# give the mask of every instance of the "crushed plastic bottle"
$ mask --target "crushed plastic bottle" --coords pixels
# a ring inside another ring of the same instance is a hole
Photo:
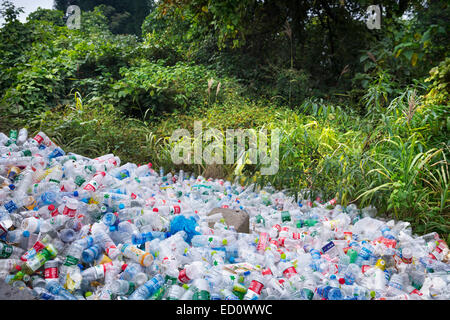
[[[375,207],[358,209],[354,204],[343,207],[333,199],[326,201],[306,198],[307,191],[301,192],[299,201],[270,187],[243,186],[236,182],[205,178],[182,171],[176,172],[155,171],[150,163],[140,166],[130,163],[122,164],[118,157],[108,154],[92,159],[62,150],[43,132],[29,136],[26,128],[0,135],[0,277],[12,286],[29,290],[37,299],[48,300],[161,300],[240,300],[273,299],[312,300],[435,300],[450,299],[450,255],[448,245],[435,232],[419,236],[414,235],[408,223],[377,217]],[[240,233],[219,214],[207,215],[214,208],[245,210],[249,216],[250,233]]]

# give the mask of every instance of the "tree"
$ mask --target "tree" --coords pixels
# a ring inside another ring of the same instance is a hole
[[[102,12],[108,17],[110,30],[114,33],[119,34],[130,34],[141,35],[141,25],[145,18],[150,12],[154,6],[154,0],[129,0],[125,1],[119,0],[54,0],[54,8],[56,9],[65,11],[69,5],[78,5],[82,11],[91,11],[98,6],[102,6]]]

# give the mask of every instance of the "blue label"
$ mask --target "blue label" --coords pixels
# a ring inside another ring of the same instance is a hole
[[[16,210],[17,210],[17,207],[15,203],[11,200],[10,201],[4,204],[5,209],[10,213],[11,213]]]
[[[333,241],[330,241],[330,242],[326,244],[326,245],[322,247],[322,252],[325,253],[335,247],[335,243],[334,245]]]

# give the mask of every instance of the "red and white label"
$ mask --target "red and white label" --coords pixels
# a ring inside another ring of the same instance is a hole
[[[262,270],[262,275],[271,275],[273,274],[270,268],[265,268],[267,269]]]
[[[180,206],[176,205],[174,205],[173,208],[174,214],[178,214],[182,211],[181,210]]]
[[[36,135],[33,139],[39,144],[41,144],[43,141],[44,140],[43,137],[39,136],[41,135]]]
[[[272,228],[276,229],[278,232],[282,230],[281,226],[278,224],[277,224],[272,227]]]
[[[297,232],[293,232],[292,234],[292,238],[295,240],[297,240],[301,239],[301,233]]]
[[[179,273],[179,274],[178,278],[180,282],[185,283],[189,282],[191,280],[186,274],[186,269],[182,269]]]
[[[88,183],[83,189],[88,191],[92,191],[95,192],[96,190],[96,188],[92,185],[94,184]]]
[[[109,256],[109,252],[112,250],[116,250],[118,248],[114,245],[112,245],[107,248],[105,250],[108,256]]]
[[[284,245],[286,238],[287,237],[280,237],[279,239],[278,237],[278,242],[280,246],[284,246]]]
[[[410,295],[415,294],[421,296],[424,294],[419,291],[420,290],[414,289],[410,294]]]
[[[271,239],[269,242],[277,247],[279,246],[279,244],[275,239]]]
[[[371,266],[367,265],[363,265],[361,269],[362,271],[362,273],[366,273],[368,270],[372,268]]]
[[[297,275],[297,272],[295,268],[296,267],[290,267],[288,268],[283,271],[283,275],[287,278],[289,278],[295,275],[296,273]]]
[[[268,233],[260,233],[260,234],[257,246],[257,251],[264,251],[267,245],[269,237]]]
[[[75,217],[76,213],[76,209],[71,209],[66,206],[65,206],[63,211],[63,215],[66,215],[70,217]]]
[[[248,289],[258,294],[258,296],[261,292],[264,286],[263,284],[258,281],[254,280],[253,279]]]
[[[55,210],[51,212],[51,216],[54,217],[60,214],[59,213],[59,212],[57,208]]]
[[[57,279],[58,277],[58,268],[56,267],[52,267],[50,268],[46,268],[44,272],[44,275],[45,279]]]

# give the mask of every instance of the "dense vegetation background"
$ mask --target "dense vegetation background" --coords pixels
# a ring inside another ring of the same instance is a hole
[[[107,153],[119,155],[123,162],[151,163],[169,170],[182,169],[207,176],[233,179],[238,177],[245,183],[270,184],[293,194],[306,189],[325,200],[335,196],[341,204],[374,205],[382,215],[411,222],[416,233],[437,232],[448,241],[450,226],[448,187],[450,58],[449,53],[449,36],[450,7],[447,1],[381,1],[169,0],[151,1],[88,0],[70,1],[55,1],[55,10],[39,9],[31,14],[25,24],[17,20],[20,9],[4,0],[0,12],[6,21],[0,30],[0,131],[26,126],[31,132],[44,131],[66,150],[92,157]],[[281,129],[281,140],[279,153],[280,169],[275,176],[261,176],[259,165],[246,163],[247,153],[241,154],[243,165],[174,165],[170,158],[171,146],[169,138],[175,128],[186,128],[192,133],[194,120],[203,120],[203,126],[224,130],[228,128]],[[67,29],[65,12],[70,3],[81,7],[81,29]],[[376,3],[382,7],[381,29],[368,30],[366,8]]]

